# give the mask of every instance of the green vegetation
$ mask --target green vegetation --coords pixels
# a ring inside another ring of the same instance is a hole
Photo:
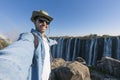
[[[0,49],[2,49],[7,46],[9,45],[5,40],[1,39],[0,40]]]

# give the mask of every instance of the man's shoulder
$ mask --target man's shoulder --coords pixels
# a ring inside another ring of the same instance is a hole
[[[29,36],[33,34],[30,32],[24,32],[19,35],[24,36]]]
[[[23,32],[25,33],[21,33],[19,36],[18,40],[23,39],[29,39],[34,40],[34,37],[32,33],[30,32]]]

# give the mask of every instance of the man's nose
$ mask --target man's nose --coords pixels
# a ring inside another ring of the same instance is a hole
[[[44,24],[46,24],[46,21],[43,21]]]

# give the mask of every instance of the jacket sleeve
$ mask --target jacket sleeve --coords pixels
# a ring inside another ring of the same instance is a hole
[[[0,50],[0,61],[1,59],[5,59],[5,60],[10,62],[8,63],[15,63],[18,67],[19,65],[20,70],[23,71],[24,76],[25,75],[27,75],[27,72],[32,62],[32,60],[34,52],[34,38],[32,34],[30,33],[22,33],[21,35],[20,33],[19,39],[7,47],[2,50]]]
[[[49,44],[50,46],[57,45],[59,43],[55,40],[51,39],[49,39]]]

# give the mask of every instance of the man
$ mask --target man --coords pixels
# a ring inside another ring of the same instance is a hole
[[[30,33],[22,33],[17,41],[0,51],[0,80],[48,80],[49,78],[50,70],[51,72],[50,65],[51,56],[50,51],[50,46],[54,44],[54,41],[49,39],[49,38],[45,36],[45,32],[47,29],[50,23],[53,19],[53,18],[49,16],[47,12],[43,10],[39,10],[37,11],[33,11],[32,15],[31,20],[34,24],[35,25],[35,29],[32,29]],[[37,41],[37,44],[34,42]]]

